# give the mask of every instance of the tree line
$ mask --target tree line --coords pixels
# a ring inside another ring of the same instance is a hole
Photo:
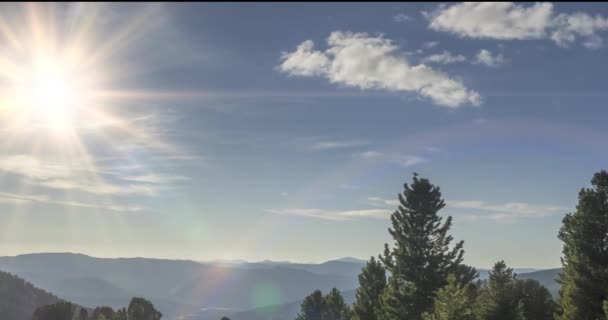
[[[404,184],[404,190],[399,196],[399,207],[391,216],[391,226],[388,230],[394,241],[392,246],[386,244],[383,253],[376,258],[372,256],[360,273],[355,302],[351,307],[345,302],[340,292],[335,288],[325,295],[318,289],[305,298],[296,320],[608,320],[608,172],[603,171],[595,173],[591,181],[592,187],[579,190],[577,210],[564,216],[558,237],[563,243],[562,271],[556,280],[562,285],[556,302],[548,290],[535,280],[519,280],[512,270],[503,261],[495,262],[487,280],[481,281],[477,270],[463,263],[463,241],[455,242],[449,231],[452,225],[452,218],[448,216],[445,220],[437,214],[446,205],[439,188],[415,173],[411,183]]]
[[[57,303],[43,306],[36,309],[31,320],[160,320],[162,317],[162,313],[155,309],[152,303],[144,298],[134,297],[131,300],[127,308],[121,308],[117,310],[107,306],[97,307],[91,311],[68,302],[62,301]]]

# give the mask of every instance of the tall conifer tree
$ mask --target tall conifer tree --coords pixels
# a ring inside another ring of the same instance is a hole
[[[576,211],[565,216],[558,236],[563,242],[563,257],[562,261],[563,269],[559,279],[562,285],[560,292],[560,313],[556,319],[563,320],[592,320],[603,319],[607,317],[603,308],[603,303],[608,297],[608,174],[605,170],[595,174],[592,180],[592,188],[583,188],[579,193]]]
[[[381,262],[372,257],[371,258],[358,276],[359,277],[359,286],[356,292],[356,301],[353,306],[354,320],[377,320],[378,318],[377,313],[380,306],[380,298],[386,286],[386,271]]]
[[[462,240],[450,247],[453,237],[448,232],[452,224],[452,220],[450,216],[445,221],[437,214],[445,205],[439,187],[433,185],[428,179],[420,178],[415,173],[411,184],[405,184],[403,193],[399,195],[399,208],[391,216],[392,227],[388,231],[395,241],[392,249],[385,245],[385,252],[381,259],[387,269],[392,274],[386,294],[395,293],[394,297],[383,297],[384,320],[405,319],[402,315],[407,314],[407,319],[419,319],[423,313],[431,310],[436,292],[447,284],[448,275],[453,274],[464,282],[470,282],[475,277],[476,273],[474,269],[462,266],[464,250]],[[397,314],[396,319],[389,314]],[[407,288],[398,288],[398,286],[407,286]]]

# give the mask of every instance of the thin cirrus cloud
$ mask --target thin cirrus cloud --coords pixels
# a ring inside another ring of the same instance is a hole
[[[283,52],[278,70],[291,76],[308,77],[320,77],[328,79],[330,83],[367,90],[380,90],[384,91],[414,93],[422,97],[427,98],[437,105],[454,108],[466,105],[481,105],[481,97],[476,91],[468,89],[461,81],[457,80],[442,72],[423,64],[417,65],[412,65],[392,41],[381,36],[371,36],[366,33],[357,33],[336,31],[331,33],[327,40],[328,47],[325,51],[315,50],[313,41],[307,40],[301,43],[294,52]]]
[[[321,141],[313,143],[310,147],[313,150],[327,150],[340,149],[358,147],[367,145],[368,143],[367,141],[357,140],[338,140],[334,141]]]
[[[407,167],[422,163],[427,160],[423,157],[405,154],[399,153],[385,152],[381,152],[373,150],[367,151],[353,154],[353,157],[365,160],[372,161],[376,161],[387,162],[397,164],[402,166]]]
[[[373,197],[368,197],[368,201],[371,205],[376,206],[385,206],[396,207],[400,205],[400,203],[398,199],[392,200],[386,199],[379,197],[375,196]]]
[[[608,30],[608,19],[598,14],[594,15],[582,12],[567,14],[563,13],[559,14],[555,13],[553,3],[537,3],[529,5],[506,2],[488,2],[484,3],[472,2],[450,5],[441,5],[431,13],[423,13],[429,21],[429,28],[433,30],[451,33],[462,37],[482,39],[515,40],[549,39],[555,42],[558,46],[567,47],[579,39],[583,39],[583,45],[588,48],[595,49],[603,46],[603,39],[598,33]]]
[[[410,21],[414,20],[413,19],[412,17],[404,13],[397,13],[393,18],[393,20],[397,23],[402,23]]]
[[[152,196],[157,194],[160,187],[188,180],[188,177],[170,175],[152,174],[147,174],[135,176],[127,176],[121,173],[120,167],[110,168],[85,168],[71,163],[65,164],[31,155],[9,155],[0,157],[0,172],[9,173],[22,178],[22,182],[32,185],[58,190],[73,190],[95,195],[135,195]],[[120,182],[110,182],[102,177],[109,174],[120,177]]]
[[[0,203],[6,203],[16,205],[24,205],[36,203],[39,203],[55,205],[76,207],[81,208],[98,209],[121,212],[137,212],[142,210],[142,208],[138,207],[113,204],[105,203],[107,204],[96,204],[74,201],[52,200],[48,195],[25,194],[12,193],[4,192],[0,192]]]
[[[421,62],[426,63],[431,63],[448,64],[464,62],[467,60],[466,57],[460,54],[456,55],[453,54],[448,51],[443,51],[442,53],[438,54],[434,54],[429,56],[422,59]]]
[[[500,204],[490,204],[483,201],[474,200],[472,201],[450,201],[446,204],[451,208],[466,209],[478,211],[485,211],[485,214],[470,214],[465,216],[466,219],[473,220],[489,220],[502,222],[503,221],[513,221],[526,218],[540,218],[555,214],[563,214],[566,208],[558,206],[548,206],[532,205],[528,203],[518,202],[512,202]]]
[[[334,221],[343,221],[361,218],[382,219],[386,219],[392,213],[388,210],[382,209],[372,209],[350,210],[329,210],[314,208],[288,208],[286,209],[272,209],[266,210],[267,212],[280,215],[293,216],[312,218]]]
[[[505,57],[501,54],[494,54],[490,51],[485,49],[481,49],[477,54],[474,63],[484,65],[490,67],[498,67],[506,63],[506,61]]]
[[[528,203],[518,202],[511,202],[499,204],[491,204],[483,201],[475,200],[469,200],[467,201],[447,201],[446,206],[450,208],[471,210],[484,212],[486,213],[468,214],[464,216],[465,219],[473,221],[486,220],[501,222],[513,221],[530,218],[542,218],[551,215],[564,213],[566,208],[558,206],[551,206],[533,205]],[[376,196],[367,198],[369,205],[381,208],[395,208],[400,205],[399,199],[391,200]]]

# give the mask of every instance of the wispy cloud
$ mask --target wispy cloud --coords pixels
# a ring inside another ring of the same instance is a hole
[[[478,93],[469,89],[459,80],[454,79],[442,72],[425,65],[411,65],[404,55],[400,54],[399,49],[392,41],[381,36],[372,36],[365,33],[357,33],[336,31],[331,33],[327,40],[328,48],[324,51],[315,50],[313,41],[309,40],[303,42],[292,52],[283,52],[278,70],[291,76],[310,77],[314,76],[328,79],[331,83],[368,90],[380,90],[392,92],[404,92],[415,93],[430,100],[437,105],[453,108],[468,104],[473,105],[481,105],[481,99]]]
[[[338,140],[334,141],[321,141],[313,143],[310,148],[314,150],[325,150],[340,149],[358,147],[367,145],[368,143],[367,141],[357,140]]]
[[[177,175],[152,174],[144,174],[146,175],[134,176],[128,176],[123,178],[123,180],[130,181],[146,183],[155,184],[169,184],[177,182],[187,181],[191,179],[185,176]]]
[[[429,56],[422,59],[421,62],[426,63],[431,63],[450,64],[454,63],[465,62],[466,61],[466,57],[462,55],[455,55],[451,53],[448,51],[443,51],[442,53],[438,54],[434,54]]]
[[[84,161],[73,163],[64,163],[31,155],[8,155],[0,158],[0,172],[10,173],[22,178],[22,183],[58,190],[68,190],[82,192],[97,195],[135,195],[152,196],[157,194],[160,188],[189,180],[189,178],[179,175],[158,174],[152,173],[128,176],[126,172],[140,171],[144,167],[119,165],[115,166],[108,165],[99,167],[85,166]],[[106,179],[111,175],[114,179]]]
[[[398,23],[402,23],[407,22],[412,20],[414,19],[410,16],[404,13],[397,13],[393,18],[394,21]]]
[[[392,200],[384,199],[380,197],[375,196],[373,197],[368,197],[368,199],[367,199],[371,205],[378,206],[383,206],[396,207],[400,205],[400,203],[398,199]]]
[[[404,154],[398,153],[393,153],[381,152],[373,150],[367,151],[353,154],[353,157],[366,160],[375,161],[380,161],[392,163],[407,167],[422,163],[426,161],[426,159],[422,157],[418,156]]]
[[[530,5],[518,4],[511,2],[467,2],[451,5],[440,5],[435,11],[426,14],[431,29],[455,34],[463,37],[508,40],[551,39],[559,46],[566,47],[580,38],[584,39],[583,46],[590,48],[600,48],[603,44],[603,40],[597,33],[608,30],[608,18],[598,14],[592,15],[588,13],[580,12],[569,14],[556,14],[552,3],[537,3]]]
[[[426,49],[430,49],[435,47],[439,45],[439,42],[437,41],[429,41],[422,44],[422,48]]]
[[[359,218],[385,219],[390,216],[391,211],[383,209],[373,209],[351,210],[338,211],[334,210],[328,210],[313,208],[308,209],[306,208],[290,208],[286,209],[276,209],[266,210],[267,212],[275,214],[292,216],[296,216],[312,218],[335,221],[340,221],[351,220]]]
[[[533,205],[528,203],[516,202],[512,202],[500,204],[491,204],[477,200],[473,200],[469,201],[448,201],[447,206],[452,208],[476,210],[477,211],[485,211],[487,214],[470,214],[465,216],[465,218],[472,220],[512,221],[527,218],[540,218],[555,214],[561,214],[565,212],[566,208],[558,206],[549,206]]]
[[[473,63],[480,64],[490,67],[498,67],[506,63],[506,61],[505,57],[501,54],[494,54],[488,50],[484,49],[481,49],[476,56],[475,62]]]
[[[0,192],[0,203],[8,203],[16,205],[23,205],[35,203],[39,203],[66,206],[95,209],[100,209],[121,212],[135,212],[143,210],[141,207],[127,206],[108,203],[104,204],[94,204],[75,201],[55,200],[46,195],[40,195],[24,194]]]

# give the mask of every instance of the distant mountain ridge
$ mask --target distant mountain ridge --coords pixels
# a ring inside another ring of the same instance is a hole
[[[233,320],[268,320],[273,319],[286,320],[281,317],[298,311],[301,299],[317,288],[325,292],[334,287],[340,289],[348,301],[354,300],[354,290],[358,285],[358,275],[367,261],[347,257],[316,264],[295,263],[282,261],[268,261],[235,263],[139,258],[96,258],[81,254],[63,253],[42,253],[0,258],[0,270],[9,271],[62,298],[87,307],[106,305],[120,308],[131,296],[141,296],[152,301],[165,316],[166,320],[176,319],[179,314],[183,319],[202,320],[216,320],[223,314],[230,314]],[[543,270],[534,273],[533,277],[539,277],[544,285],[551,289],[554,284],[551,280],[552,274],[546,275]],[[487,269],[480,271],[480,278],[487,278]],[[526,269],[515,269],[524,279]]]
[[[150,300],[165,314],[168,320],[174,315],[192,313],[204,308],[211,309],[223,308],[233,310],[244,310],[295,301],[316,289],[328,290],[334,286],[342,290],[351,290],[357,287],[357,276],[363,264],[335,261],[331,261],[321,264],[269,263],[249,263],[229,265],[222,263],[207,263],[185,260],[172,260],[137,258],[96,258],[81,254],[61,253],[46,253],[42,254],[30,254],[12,257],[0,257],[0,270],[5,270],[15,274],[48,291],[54,292],[61,298],[86,306],[108,305],[114,307],[122,307],[125,300],[132,296],[141,296]]]

